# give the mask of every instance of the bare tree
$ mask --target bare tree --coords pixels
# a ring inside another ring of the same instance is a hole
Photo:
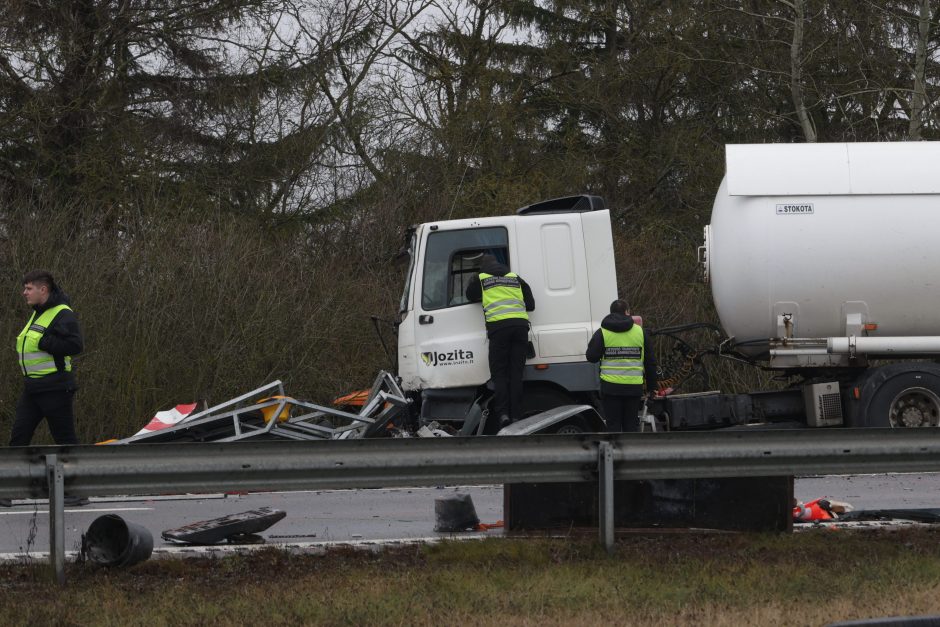
[[[793,31],[790,47],[790,88],[793,104],[804,138],[805,142],[815,142],[817,138],[816,130],[807,111],[803,89],[804,37],[805,11],[804,0],[780,0],[780,2],[790,8],[793,12],[792,27]]]
[[[745,24],[750,23],[751,28],[750,45],[741,51],[745,55],[734,61],[753,68],[762,75],[786,77],[790,108],[788,115],[794,118],[803,140],[807,142],[816,142],[818,135],[807,101],[806,84],[806,66],[815,49],[806,50],[807,27],[810,17],[806,15],[806,0],[752,0],[735,2],[719,5],[726,11],[740,14]],[[788,64],[785,68],[779,62],[779,47],[784,44],[788,47]]]
[[[926,100],[926,80],[927,48],[930,31],[931,19],[931,0],[920,0],[918,26],[916,42],[914,72],[914,84],[910,110],[910,120],[908,132],[910,139],[917,140],[921,139]]]
[[[313,7],[302,4],[295,6],[293,15],[300,33],[298,44],[303,47],[318,50],[325,61],[312,76],[312,84],[328,104],[331,117],[343,132],[341,141],[348,147],[347,157],[357,160],[378,183],[390,184],[378,157],[388,144],[376,140],[389,137],[383,129],[383,121],[377,119],[381,109],[373,99],[381,65],[387,63],[391,55],[390,46],[402,37],[403,33],[429,7],[429,0],[410,0],[391,2],[380,0],[347,0]]]
[[[0,5],[0,122],[7,131],[0,140],[0,182],[7,195],[45,193],[63,199],[80,197],[107,213],[152,194],[174,200],[176,206],[216,206],[274,217],[301,211],[337,181],[330,177],[355,163],[364,164],[375,180],[383,177],[364,121],[370,118],[369,100],[362,95],[390,39],[413,18],[423,4],[419,1],[337,0],[316,3],[287,0],[214,0],[207,2],[179,2],[168,0],[12,0]],[[339,195],[349,195],[351,186],[339,184]]]

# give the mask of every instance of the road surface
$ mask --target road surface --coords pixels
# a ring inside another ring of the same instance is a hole
[[[332,543],[359,543],[415,541],[454,535],[435,533],[434,499],[457,492],[470,494],[480,521],[493,524],[502,518],[502,485],[465,487],[258,493],[238,495],[226,494],[120,498],[93,498],[88,506],[66,508],[65,547],[70,556],[79,550],[82,534],[97,517],[111,512],[149,529],[153,536],[156,553],[173,553],[182,550],[161,538],[162,531],[200,521],[243,512],[265,506],[285,511],[287,516],[263,533],[267,543],[306,547]],[[914,509],[940,507],[940,474],[879,474],[796,478],[795,498],[805,501],[820,497],[849,502],[858,510],[885,509]],[[15,501],[12,508],[0,508],[0,559],[20,559],[26,555],[44,558],[49,546],[47,501]],[[456,535],[478,537],[501,534],[498,529]],[[214,546],[209,552],[222,550]]]

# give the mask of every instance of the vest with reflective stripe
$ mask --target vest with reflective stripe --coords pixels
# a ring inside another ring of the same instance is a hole
[[[511,272],[503,276],[496,276],[481,272],[479,275],[482,287],[482,303],[486,323],[515,318],[528,320],[521,283],[517,275]]]
[[[600,364],[600,378],[608,383],[642,385],[644,381],[644,338],[643,329],[635,324],[630,330],[622,332],[614,332],[602,327],[602,331],[605,349]]]
[[[63,310],[71,310],[68,306],[63,304],[48,309],[37,317],[34,311],[27,324],[18,336],[16,342],[16,346],[21,370],[24,375],[31,378],[38,378],[58,372],[53,355],[39,349],[39,343],[47,327],[51,324],[58,313]],[[67,355],[64,359],[65,372],[71,371],[71,358]]]

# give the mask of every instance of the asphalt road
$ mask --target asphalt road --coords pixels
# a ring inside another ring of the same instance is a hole
[[[224,494],[92,499],[88,506],[66,508],[66,550],[71,555],[80,548],[81,535],[96,518],[107,513],[117,514],[126,520],[146,527],[153,535],[155,552],[221,551],[220,547],[205,549],[179,548],[161,538],[162,531],[197,522],[265,507],[284,510],[288,515],[262,534],[268,543],[305,547],[334,543],[366,543],[415,541],[455,535],[477,537],[500,534],[499,529],[461,534],[439,534],[435,532],[434,499],[457,492],[470,494],[480,521],[493,524],[502,518],[502,486],[476,486],[456,488],[402,488],[396,489],[258,493],[239,495]],[[858,510],[885,509],[914,509],[940,507],[940,474],[879,474],[797,478],[795,485],[795,498],[805,501],[820,497],[849,502]],[[16,501],[12,508],[0,508],[0,559],[21,559],[25,554],[44,558],[49,547],[48,506],[45,501]]]
[[[206,520],[266,507],[285,511],[288,515],[262,534],[268,543],[308,546],[314,544],[344,542],[404,541],[459,535],[482,535],[478,532],[466,534],[435,534],[434,499],[458,492],[471,494],[476,512],[482,523],[494,523],[502,517],[502,486],[480,486],[456,488],[414,488],[256,493],[238,495],[224,494],[121,498],[93,498],[87,506],[65,508],[65,544],[67,552],[79,551],[82,534],[97,517],[112,513],[152,531],[155,551],[177,546],[161,538],[163,531]],[[48,501],[37,501],[14,501],[13,508],[0,508],[0,559],[9,559],[27,554],[42,556],[49,550]]]

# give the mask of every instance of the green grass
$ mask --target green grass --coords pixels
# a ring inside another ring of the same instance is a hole
[[[920,528],[895,531],[852,532],[823,530],[791,535],[667,535],[633,536],[620,540],[610,557],[591,539],[499,539],[402,548],[374,553],[339,549],[323,555],[295,555],[272,549],[246,555],[215,559],[153,560],[124,571],[69,564],[67,588],[53,586],[46,565],[0,565],[0,590],[5,624],[200,625],[282,624],[375,625],[592,625],[602,623],[647,625],[822,625],[833,621],[896,615],[940,614],[940,530]]]

